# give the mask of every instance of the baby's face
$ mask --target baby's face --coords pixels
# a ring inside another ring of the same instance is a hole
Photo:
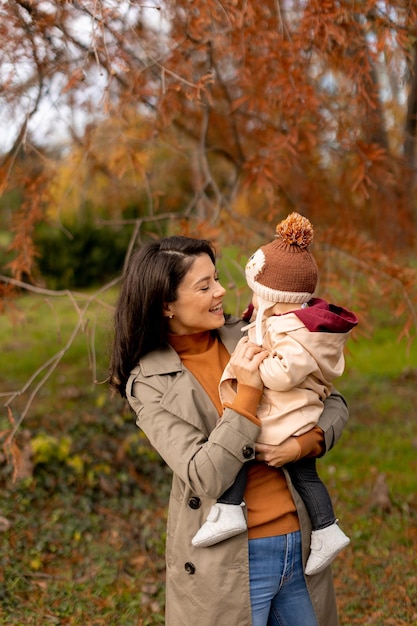
[[[253,291],[252,296],[252,304],[257,311],[258,309],[258,298],[257,296]]]

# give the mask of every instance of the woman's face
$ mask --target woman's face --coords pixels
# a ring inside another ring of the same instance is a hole
[[[169,319],[169,331],[174,334],[189,334],[219,328],[225,323],[222,302],[226,291],[218,281],[215,267],[207,254],[203,253],[197,257],[180,284],[178,289],[176,301],[168,304],[165,314]]]

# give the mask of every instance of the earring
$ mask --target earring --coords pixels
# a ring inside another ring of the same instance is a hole
[[[173,314],[172,314],[168,316],[170,320],[171,319],[173,318]]]

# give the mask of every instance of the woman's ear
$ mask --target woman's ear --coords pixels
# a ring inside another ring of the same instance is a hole
[[[174,315],[169,304],[168,304],[166,305],[165,305],[163,313],[164,317],[168,317],[168,318],[172,319]]]

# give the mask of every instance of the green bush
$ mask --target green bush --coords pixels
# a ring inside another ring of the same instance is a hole
[[[107,280],[112,278],[121,272],[131,233],[131,228],[116,229],[101,228],[89,222],[82,222],[71,227],[70,233],[55,229],[46,225],[40,226],[35,236],[35,243],[39,254],[38,267],[49,288],[54,289],[83,288],[102,283]]]

